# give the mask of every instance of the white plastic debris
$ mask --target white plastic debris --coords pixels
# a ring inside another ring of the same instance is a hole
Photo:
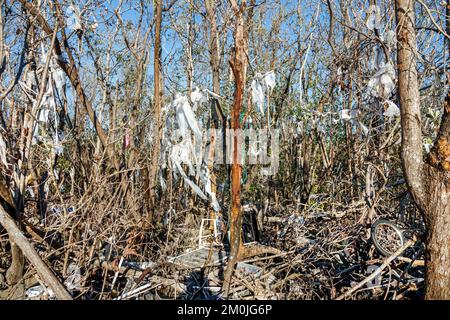
[[[180,174],[186,183],[198,196],[204,200],[208,200],[208,194],[211,207],[217,212],[220,211],[220,206],[216,198],[216,194],[212,191],[209,171],[207,167],[202,161],[202,133],[198,124],[197,120],[186,96],[177,93],[176,98],[173,103],[176,111],[176,120],[179,128],[177,137],[172,137],[173,144],[170,148],[169,156],[173,169],[175,175]],[[197,87],[191,94],[191,100],[193,104],[206,103],[209,94],[201,90]],[[184,164],[188,166],[190,176],[196,176],[201,185],[198,185],[192,180],[184,170],[182,166]],[[182,142],[175,143],[178,139],[181,134]],[[194,133],[195,140],[192,140],[191,133]],[[205,190],[203,191],[200,186]]]
[[[372,76],[368,83],[368,88],[369,94],[380,98],[387,99],[395,87],[395,71],[393,66],[389,63],[382,63],[380,67],[376,73]]]
[[[386,110],[383,114],[384,116],[389,117],[395,117],[400,116],[400,110],[397,105],[393,102],[389,100],[386,100],[385,102],[388,106]]]
[[[55,64],[55,65],[51,74],[55,83],[55,85],[59,95],[61,96],[63,92],[63,89],[66,84],[65,78],[65,74],[63,70]]]
[[[196,138],[201,139],[201,132],[198,125],[197,120],[193,111],[186,96],[178,94],[174,102],[174,105],[176,109],[176,116],[179,128],[183,137],[187,137],[189,133],[188,128],[192,128],[191,129],[196,137]]]
[[[367,136],[369,132],[369,129],[361,122],[359,122],[359,124],[362,130],[364,135]]]
[[[254,78],[251,83],[252,101],[257,107],[259,112],[263,115],[269,106],[266,105],[266,94],[269,95],[271,94],[276,84],[275,74],[274,71],[269,71],[263,75],[256,73]]]
[[[396,35],[394,31],[392,30],[388,30],[385,35],[385,40],[388,47],[392,49],[394,47],[396,40]]]
[[[343,109],[339,111],[339,115],[341,120],[350,120],[352,117],[349,109]]]
[[[42,296],[47,295],[49,299],[55,298],[55,296],[53,290],[49,288],[50,289],[44,288],[44,287],[40,285],[36,285],[27,289],[25,293],[25,296],[30,299],[36,299],[41,297]]]
[[[68,276],[64,282],[66,288],[70,291],[76,290],[80,290],[81,288],[81,272],[79,267],[74,263],[70,263],[67,269],[67,272]]]
[[[0,160],[7,168],[8,164],[6,156],[6,144],[4,140],[3,139],[2,135],[0,133]]]
[[[276,85],[275,74],[273,70],[268,72],[263,76],[263,81],[266,87],[269,91],[269,93],[272,93],[272,91]]]
[[[381,29],[381,15],[380,8],[376,5],[370,5],[368,9],[367,10],[367,18],[368,16],[366,23],[367,28],[372,31],[375,29]]]
[[[258,107],[258,111],[263,115],[265,110],[264,104],[265,100],[263,89],[263,88],[260,82],[256,80],[253,80],[251,84],[252,100],[254,104]]]
[[[199,106],[203,103],[206,103],[207,101],[207,97],[202,91],[200,88],[196,87],[196,88],[191,94],[191,100],[193,104],[194,104],[192,109],[195,111],[197,110],[198,106]]]
[[[79,10],[77,6],[70,4],[67,10],[67,17],[68,15],[67,22],[67,27],[72,30],[76,31],[78,30],[82,30],[81,15]]]

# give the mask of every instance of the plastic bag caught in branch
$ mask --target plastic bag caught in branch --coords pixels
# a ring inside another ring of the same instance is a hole
[[[266,87],[269,91],[269,93],[272,93],[272,91],[276,85],[275,74],[273,70],[268,72],[263,76],[263,81]]]
[[[220,206],[217,200],[216,195],[213,191],[212,193],[211,182],[210,173],[208,168],[205,164],[202,168],[202,172],[201,175],[200,180],[205,187],[205,192],[210,195],[210,199],[211,205],[213,209],[216,213],[220,211]]]
[[[376,97],[387,99],[395,87],[395,71],[393,66],[389,63],[383,63],[375,74],[372,76],[367,85],[369,93],[370,94]]]
[[[367,28],[372,31],[375,29],[381,29],[381,15],[380,8],[376,5],[370,5],[368,9],[367,10],[367,15],[368,17],[366,23]]]
[[[77,6],[70,4],[67,10],[67,17],[68,15],[67,22],[67,27],[70,29],[75,31],[82,30],[81,14]]]
[[[259,113],[260,112],[263,116],[265,111],[264,105],[265,99],[264,95],[263,88],[260,82],[253,80],[251,84],[252,97],[252,101],[257,105]]]
[[[65,75],[64,71],[58,66],[55,65],[52,72],[52,77],[55,83],[56,89],[60,97],[62,96],[63,90],[66,84]]]
[[[193,109],[195,112],[200,104],[208,102],[207,101],[207,97],[202,91],[200,88],[196,87],[196,88],[191,94],[191,100],[194,105],[193,108]]]
[[[8,164],[6,156],[6,144],[4,140],[3,139],[2,135],[0,133],[0,160],[7,168]]]
[[[386,100],[385,103],[389,106],[383,114],[384,116],[389,117],[395,117],[400,116],[400,110],[397,105],[393,102],[389,100]]]
[[[176,109],[176,116],[180,131],[186,138],[189,133],[187,128],[190,127],[197,139],[201,139],[202,134],[199,127],[194,113],[189,104],[187,97],[181,95],[177,95],[177,97],[174,102],[174,105]]]
[[[257,107],[259,112],[264,116],[265,111],[268,106],[266,106],[266,92],[268,96],[271,94],[276,84],[275,75],[274,71],[270,71],[263,75],[259,74],[261,73],[256,73],[254,78],[251,83],[252,101]]]

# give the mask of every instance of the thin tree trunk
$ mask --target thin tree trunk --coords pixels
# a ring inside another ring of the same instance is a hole
[[[150,205],[153,206],[155,199],[155,192],[158,169],[158,162],[160,155],[161,118],[162,97],[163,93],[161,74],[161,35],[162,13],[162,0],[155,0],[155,11],[156,17],[154,55],[154,115],[155,123],[154,128],[153,150],[150,171],[150,184],[149,188],[150,196]],[[151,214],[150,219],[153,219],[153,214]],[[149,210],[153,212],[153,209]]]
[[[232,109],[231,124],[233,131],[233,150],[231,172],[231,210],[229,218],[230,232],[230,255],[229,260],[224,277],[223,290],[227,296],[230,287],[232,275],[236,264],[242,251],[241,228],[242,230],[242,211],[240,198],[241,188],[242,165],[240,164],[238,151],[240,147],[238,139],[238,132],[240,128],[240,115],[242,107],[243,96],[246,76],[247,60],[245,51],[247,42],[244,20],[244,13],[246,9],[246,2],[243,0],[239,8],[235,0],[231,0],[232,5],[235,15],[235,33],[234,37],[235,41],[234,55],[230,62],[234,77],[235,83],[234,100]]]
[[[218,39],[215,8],[216,3],[215,0],[205,0],[206,11],[210,30],[209,42],[210,56],[210,64],[212,72],[213,92],[219,95],[220,93],[220,81],[219,66],[220,60]],[[211,191],[215,194],[217,191],[217,181],[214,169],[215,146],[216,142],[215,135],[217,134],[216,130],[210,130],[210,137],[208,170],[209,170],[211,178]],[[210,111],[213,119],[212,123],[215,127],[210,129],[218,129],[218,118],[221,114],[218,108],[218,100],[217,103],[212,103]],[[210,210],[210,218],[215,220],[216,216],[214,210]],[[209,228],[214,229],[213,220]]]
[[[404,173],[414,199],[424,216],[427,229],[426,250],[426,264],[425,299],[450,299],[450,182],[449,171],[443,166],[431,166],[423,161],[420,102],[416,65],[416,44],[414,6],[415,0],[396,0],[396,10],[398,30],[397,38],[398,42],[397,56],[398,64],[399,91],[402,131],[402,153]],[[442,136],[442,129],[437,139],[438,148],[448,155],[448,137]],[[443,125],[448,120],[444,112]],[[447,98],[445,109],[448,109]]]

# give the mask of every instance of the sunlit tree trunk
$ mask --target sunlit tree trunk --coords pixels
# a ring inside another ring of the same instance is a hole
[[[161,118],[162,97],[163,93],[161,74],[161,35],[162,13],[162,0],[155,0],[155,13],[156,17],[154,51],[154,121],[155,125],[154,126],[152,158],[150,170],[150,184],[149,188],[151,205],[154,205],[155,192],[158,169],[158,162],[160,155]],[[152,207],[150,211],[154,211]]]
[[[434,153],[428,164],[423,161],[420,101],[415,56],[417,52],[416,42],[414,6],[415,0],[396,0],[396,9],[398,32],[397,36],[398,42],[397,56],[398,62],[399,94],[401,114],[402,134],[402,154],[405,176],[414,199],[424,216],[427,228],[426,249],[426,299],[450,299],[450,173],[448,165],[448,158],[450,154],[448,127],[444,127],[448,121],[449,97],[446,98],[441,129],[438,135]]]
[[[210,30],[209,39],[210,65],[212,73],[213,91],[216,94],[220,95],[220,75],[219,71],[220,63],[220,56],[218,39],[218,35],[215,10],[216,2],[215,0],[205,0],[206,12],[209,25],[209,32]],[[217,182],[216,175],[214,171],[214,160],[215,154],[216,134],[215,130],[210,130],[210,134],[208,162],[208,168],[211,178],[211,191],[215,194],[217,191]],[[220,110],[218,110],[218,103],[213,103],[210,111],[213,119],[211,129],[218,129],[218,118],[220,115]],[[216,219],[216,213],[212,210],[210,212],[210,219]],[[214,229],[213,222],[212,222],[209,228]]]
[[[234,98],[233,103],[231,119],[231,127],[234,131],[232,140],[233,148],[231,171],[231,211],[229,216],[230,236],[230,253],[229,260],[224,277],[223,290],[227,296],[229,290],[232,276],[235,265],[239,258],[242,248],[241,232],[242,226],[241,189],[241,184],[242,166],[239,160],[238,130],[240,129],[240,115],[242,108],[244,89],[246,78],[247,63],[246,50],[248,35],[245,31],[245,22],[244,15],[246,8],[246,2],[243,0],[239,6],[235,0],[230,0],[235,16],[234,47],[233,56],[230,63],[233,73],[235,84]]]

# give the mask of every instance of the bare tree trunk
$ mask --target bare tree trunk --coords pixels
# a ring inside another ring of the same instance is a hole
[[[154,128],[153,150],[150,171],[150,184],[149,188],[150,196],[150,205],[154,205],[155,192],[158,169],[158,162],[160,155],[161,118],[162,97],[163,93],[161,74],[161,35],[162,13],[162,0],[155,0],[155,9],[156,19],[155,34],[154,57],[154,115],[155,123]],[[149,218],[153,219],[153,213]]]
[[[246,77],[247,62],[246,51],[247,38],[245,33],[244,14],[246,8],[246,4],[245,0],[242,1],[239,7],[235,0],[231,0],[231,2],[235,16],[235,32],[234,36],[235,42],[233,57],[230,62],[234,77],[235,83],[234,100],[232,110],[231,123],[231,127],[234,131],[233,138],[233,150],[231,172],[231,210],[229,218],[230,234],[230,255],[228,264],[224,276],[223,290],[227,296],[230,287],[233,271],[236,263],[239,259],[242,249],[241,233],[242,225],[242,211],[240,198],[241,188],[241,184],[242,166],[240,162],[238,149],[240,148],[238,141],[238,131],[240,128],[240,115],[242,107],[243,96]]]
[[[209,24],[210,33],[209,40],[210,60],[210,64],[212,72],[213,92],[220,95],[220,77],[219,68],[220,58],[216,17],[215,9],[216,1],[214,0],[205,0],[206,11]],[[216,138],[215,139],[216,131],[214,130],[210,130],[210,137],[208,170],[209,170],[211,178],[211,191],[216,194],[217,190],[217,182],[216,175],[214,171],[214,162]],[[218,109],[218,100],[217,103],[211,103],[212,109],[210,110],[213,120],[214,129],[218,129],[218,117],[222,114]],[[210,218],[214,219],[216,215],[212,209],[210,212]],[[210,227],[212,229],[214,226],[212,220]],[[223,128],[224,131],[227,128]]]
[[[397,37],[398,41],[397,57],[398,61],[399,94],[401,114],[402,134],[402,154],[405,176],[415,201],[422,212],[426,221],[427,231],[426,247],[427,245],[426,262],[427,271],[426,278],[426,299],[450,299],[450,182],[449,171],[443,166],[431,166],[423,161],[420,103],[420,96],[418,86],[416,64],[416,44],[414,6],[415,0],[396,0],[396,7],[398,31]],[[444,140],[444,147],[442,151],[448,155],[449,150],[448,137],[442,136],[442,129],[436,143],[441,147]],[[447,117],[444,112],[443,123]],[[448,109],[447,98],[445,108]]]

